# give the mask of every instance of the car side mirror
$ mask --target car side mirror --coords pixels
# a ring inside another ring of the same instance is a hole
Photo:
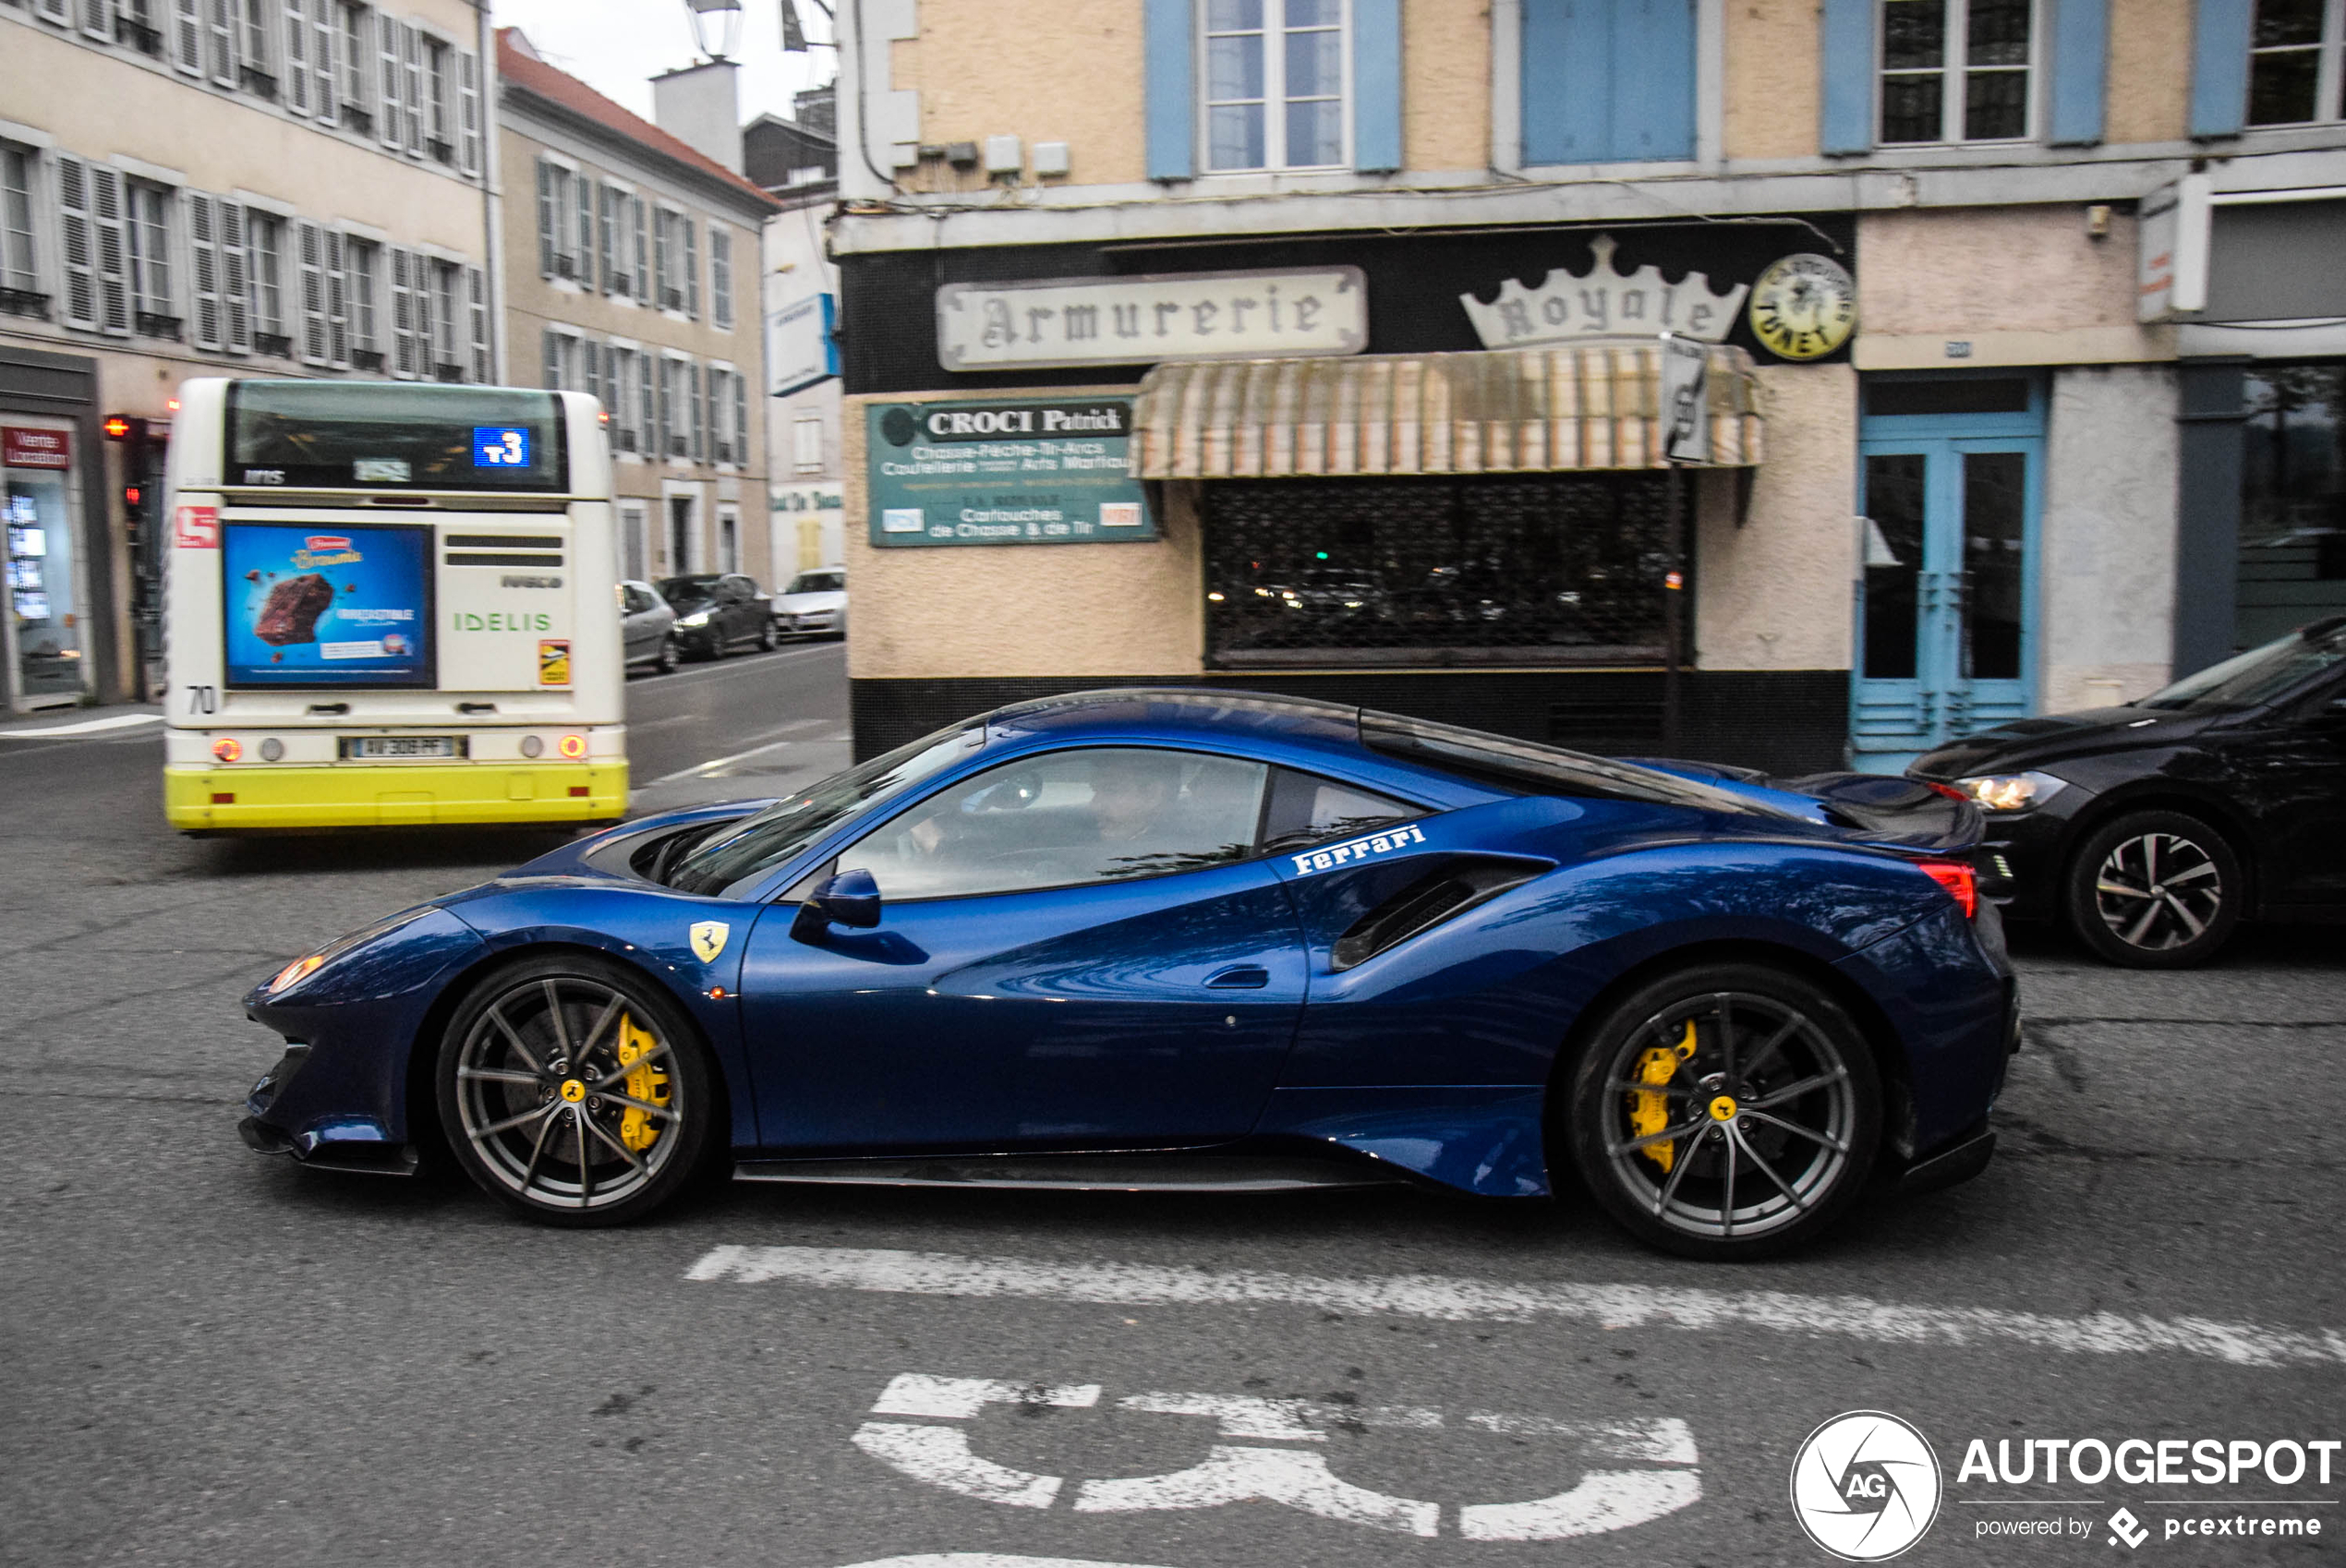
[[[881,923],[882,899],[876,880],[867,869],[855,868],[838,873],[816,887],[802,904],[791,928],[792,936],[802,941],[818,939],[832,924],[867,930]]]

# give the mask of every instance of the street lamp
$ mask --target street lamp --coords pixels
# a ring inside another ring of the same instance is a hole
[[[743,19],[741,0],[686,0],[698,50],[711,60],[727,60],[738,46]],[[719,41],[712,43],[712,31]]]

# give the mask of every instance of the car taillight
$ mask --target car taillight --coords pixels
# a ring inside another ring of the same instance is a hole
[[[1970,864],[1960,862],[1933,861],[1922,862],[1918,868],[1951,893],[1966,918],[1975,918],[1977,899],[1976,872]]]

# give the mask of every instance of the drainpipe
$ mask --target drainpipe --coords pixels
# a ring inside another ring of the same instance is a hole
[[[471,0],[476,11],[477,53],[479,58],[481,133],[481,192],[485,235],[485,283],[491,352],[490,378],[492,384],[504,384],[508,362],[508,325],[503,302],[504,242],[502,230],[502,173],[500,154],[500,94],[495,33],[490,13],[490,0]]]

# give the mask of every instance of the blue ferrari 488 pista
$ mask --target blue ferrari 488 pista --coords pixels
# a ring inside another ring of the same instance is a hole
[[[340,939],[293,962],[245,1003],[288,1047],[249,1098],[245,1140],[312,1164],[408,1172],[444,1147],[481,1188],[533,1218],[584,1225],[637,1219],[713,1165],[747,1179],[1249,1191],[1400,1180],[1493,1197],[1543,1198],[1576,1177],[1617,1222],[1655,1245],[1702,1257],[1776,1251],[1830,1226],[1869,1183],[1944,1184],[1979,1171],[2018,1014],[1996,912],[1975,881],[1976,807],[1924,784],[1843,773],[1785,782],[1695,763],[1630,764],[1350,706],[1228,692],[1123,689],[1022,703],[956,725],[781,800],[709,806],[633,822]]]

